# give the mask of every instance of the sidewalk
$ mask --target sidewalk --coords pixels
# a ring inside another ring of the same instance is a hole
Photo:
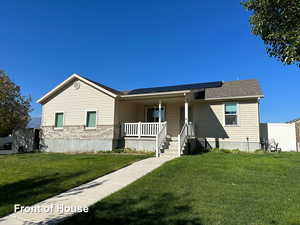
[[[45,209],[46,208],[54,205],[54,207],[61,205],[68,206],[73,206],[88,207],[133,182],[160,166],[164,163],[174,158],[172,157],[163,156],[158,158],[150,158],[136,162],[124,168],[99,178],[63,193],[43,201],[34,205],[37,208]],[[58,212],[60,211],[55,209],[48,213],[44,212],[36,213],[20,213],[22,212],[13,213],[0,219],[0,225],[23,225],[46,224],[55,224],[64,219],[74,214],[71,212],[66,213]]]

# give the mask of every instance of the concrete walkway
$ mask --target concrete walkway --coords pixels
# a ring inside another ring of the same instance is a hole
[[[136,162],[119,170],[99,178],[63,193],[43,201],[34,205],[34,210],[39,210],[39,213],[27,212],[28,213],[18,211],[0,219],[0,225],[23,225],[46,224],[55,224],[74,214],[74,212],[61,212],[62,207],[88,207],[117,191],[140,178],[153,170],[159,167],[164,163],[174,158],[175,157],[163,156],[158,158],[150,158]],[[50,212],[45,212],[47,210]]]

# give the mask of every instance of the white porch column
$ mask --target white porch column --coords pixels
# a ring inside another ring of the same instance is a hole
[[[161,129],[161,122],[162,118],[160,117],[162,117],[161,113],[162,115],[161,110],[162,112],[161,107],[162,109],[161,99],[159,102],[159,132]]]
[[[189,114],[188,109],[189,108],[188,103],[187,97],[185,97],[185,121],[186,125],[189,121],[187,120],[189,120],[188,115]]]

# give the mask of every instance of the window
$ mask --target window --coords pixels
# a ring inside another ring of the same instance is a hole
[[[157,107],[149,107],[151,108],[147,108],[147,119],[146,117],[147,121],[148,122],[159,122],[159,108]],[[161,109],[161,121],[164,122],[165,120],[165,109],[163,106]]]
[[[59,113],[55,113],[55,128],[63,128],[64,118],[64,113],[62,112],[57,112]]]
[[[88,111],[86,115],[86,127],[89,128],[96,128],[96,111]]]
[[[225,103],[224,107],[225,109],[225,125],[230,125],[228,126],[232,125],[234,126],[238,125],[237,104],[238,103]]]

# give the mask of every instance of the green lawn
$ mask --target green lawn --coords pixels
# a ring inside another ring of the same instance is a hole
[[[237,154],[215,153],[208,153],[202,155],[182,157],[171,161],[125,188],[91,207],[89,213],[76,215],[62,224],[82,224],[86,225],[93,224],[107,224],[122,225],[127,224],[150,225],[167,225],[171,224],[194,225],[198,224],[211,225],[277,225],[300,225],[300,154],[294,153],[268,154],[251,154],[243,153]]]
[[[84,183],[137,161],[147,157],[150,155],[116,154],[73,154],[38,153],[34,154],[10,155],[4,156],[0,156],[0,217],[12,212],[14,204],[30,205]]]

